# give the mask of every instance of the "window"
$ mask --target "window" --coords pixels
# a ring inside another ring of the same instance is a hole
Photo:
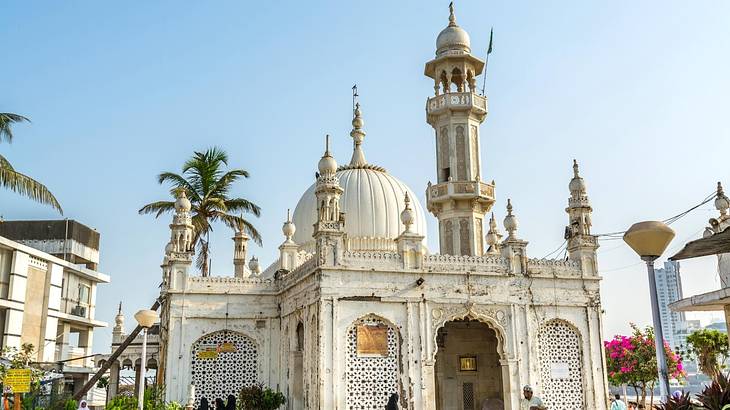
[[[80,284],[79,283],[78,300],[76,300],[80,303],[89,304],[90,302],[90,288],[88,285]]]

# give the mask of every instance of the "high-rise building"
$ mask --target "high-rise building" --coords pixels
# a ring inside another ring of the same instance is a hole
[[[670,346],[675,350],[679,348],[685,344],[686,334],[686,322],[685,313],[672,311],[669,307],[670,304],[683,298],[682,286],[680,272],[680,264],[676,261],[666,261],[663,268],[659,268],[654,270],[662,327],[665,339],[669,342]]]

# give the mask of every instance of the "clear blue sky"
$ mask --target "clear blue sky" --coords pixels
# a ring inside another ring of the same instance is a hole
[[[25,114],[34,122],[16,127],[16,141],[0,148],[15,167],[47,183],[62,204],[66,215],[101,231],[101,270],[111,275],[113,283],[99,288],[97,318],[111,323],[120,298],[131,327],[133,311],[151,304],[156,295],[169,219],[136,215],[141,205],[168,195],[154,177],[162,170],[177,170],[192,152],[215,144],[229,151],[232,165],[248,169],[252,176],[233,192],[255,201],[264,209],[256,224],[264,235],[265,249],[251,248],[267,266],[277,254],[283,218],[312,180],[325,132],[333,135],[333,150],[340,163],[350,159],[350,88],[354,82],[359,86],[368,135],[364,147],[369,161],[384,166],[420,194],[435,176],[434,136],[424,117],[424,100],[432,94],[432,81],[423,76],[423,64],[434,56],[436,34],[447,24],[447,2],[397,1],[393,2],[97,2],[7,1],[0,3],[0,36],[5,44],[0,72],[5,80],[0,95],[0,110]],[[459,1],[456,5],[458,23],[471,34],[473,51],[483,58],[491,25],[495,32],[495,46],[489,64],[490,115],[482,128],[482,176],[497,182],[497,216],[501,221],[507,196],[512,198],[531,257],[541,257],[561,244],[572,158],[580,160],[594,208],[594,232],[621,231],[637,220],[667,218],[701,201],[721,179],[730,187],[728,106],[730,53],[730,3],[718,1],[520,2]],[[644,268],[620,241],[603,242],[599,261],[604,277],[605,336],[627,331],[629,320],[648,325],[651,321]],[[58,218],[50,209],[0,190],[0,212],[5,219]],[[712,258],[684,263],[685,295],[719,287]],[[213,235],[213,272],[231,276],[231,232],[221,226]],[[670,251],[696,236],[714,212],[709,204],[675,224],[677,238]],[[111,327],[95,333],[95,351],[108,351]],[[435,220],[430,216],[430,232],[435,232]],[[438,248],[431,235],[431,251]]]

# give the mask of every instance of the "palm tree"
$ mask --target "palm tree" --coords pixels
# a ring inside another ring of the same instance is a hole
[[[215,146],[203,152],[194,152],[193,156],[183,164],[182,173],[164,172],[158,175],[158,183],[171,183],[173,195],[178,189],[184,189],[191,203],[192,221],[194,228],[193,242],[198,249],[196,264],[203,276],[208,276],[210,251],[209,246],[209,238],[213,222],[220,221],[231,228],[245,231],[257,244],[261,244],[260,234],[252,224],[242,217],[244,213],[252,214],[257,217],[261,214],[259,206],[243,198],[229,198],[229,192],[234,182],[241,178],[249,178],[249,173],[242,169],[234,169],[224,172],[223,166],[228,166],[228,154]],[[146,205],[139,210],[140,215],[154,213],[156,217],[168,212],[174,212],[174,201],[158,201]]]
[[[15,170],[9,162],[4,156],[0,155],[0,185],[17,193],[40,203],[49,205],[60,212],[58,213],[63,213],[62,208],[52,193],[44,185],[30,177]],[[13,137],[12,128],[12,124],[31,121],[23,116],[11,113],[0,113],[0,143],[4,141],[11,144]]]

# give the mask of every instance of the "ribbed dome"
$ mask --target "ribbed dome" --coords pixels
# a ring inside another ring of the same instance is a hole
[[[361,167],[342,167],[337,173],[343,192],[340,201],[340,210],[345,213],[345,230],[349,238],[361,237],[394,239],[405,229],[400,220],[400,214],[405,208],[405,197],[406,191],[412,200],[411,205],[415,216],[411,230],[426,237],[426,223],[424,211],[413,192],[401,181],[376,166],[363,166]],[[308,188],[299,201],[294,212],[293,221],[297,228],[293,239],[298,244],[303,245],[312,241],[313,226],[317,219],[315,189],[315,184]]]

